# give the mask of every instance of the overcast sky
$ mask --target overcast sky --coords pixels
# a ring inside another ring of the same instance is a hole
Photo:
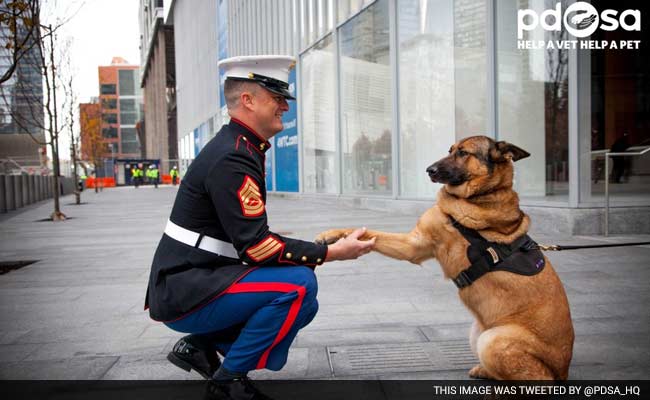
[[[98,96],[98,66],[110,64],[112,57],[117,56],[125,58],[129,63],[138,65],[140,60],[139,49],[138,0],[50,0],[55,13],[61,18],[73,15],[71,19],[61,28],[59,37],[62,42],[67,36],[72,38],[71,58],[75,72],[74,84],[79,102],[88,102],[92,96]],[[62,159],[69,159],[69,143],[67,135],[62,135],[60,148]]]
[[[91,96],[98,96],[98,65],[109,65],[113,56],[121,56],[134,65],[140,62],[139,49],[138,0],[88,0],[76,3],[82,7],[62,29],[61,37],[69,36],[73,38],[72,58],[76,71],[76,84],[80,102],[88,102]],[[69,5],[75,1],[68,0]],[[67,2],[59,0],[59,4]],[[62,11],[66,9],[59,6]]]

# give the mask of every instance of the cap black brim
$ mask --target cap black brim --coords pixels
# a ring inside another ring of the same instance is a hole
[[[275,87],[268,87],[270,86],[263,84],[265,83],[256,82],[258,83],[265,88],[270,91],[276,94],[280,95],[284,97],[288,100],[296,100],[296,98],[292,96],[288,90]]]
[[[280,95],[284,97],[288,100],[296,100],[296,98],[290,94],[288,90],[281,86],[273,83],[264,81],[257,79],[244,78],[236,77],[228,77],[227,79],[252,82],[256,83],[273,93]],[[282,85],[288,87],[288,84],[284,83]]]

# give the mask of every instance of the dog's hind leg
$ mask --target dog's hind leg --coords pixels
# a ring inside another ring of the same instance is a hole
[[[555,379],[553,372],[540,358],[535,355],[538,351],[537,340],[534,335],[522,327],[515,325],[505,325],[486,330],[480,335],[477,341],[477,350],[480,361],[480,366],[474,367],[470,372],[471,377],[485,377],[502,380],[551,380]]]
[[[475,319],[471,326],[469,334],[469,343],[472,351],[475,356],[478,357],[477,342],[478,338],[484,330],[484,327]]]
[[[475,356],[479,358],[477,346],[477,342],[479,337],[483,332],[484,328],[478,320],[474,320],[469,333],[469,343],[472,351]],[[479,364],[472,368],[469,372],[469,377],[477,379],[493,379],[493,377]]]

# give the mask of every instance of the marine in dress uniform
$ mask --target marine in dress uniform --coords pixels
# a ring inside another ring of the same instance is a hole
[[[153,319],[161,321],[174,330],[192,334],[179,340],[167,359],[185,370],[193,369],[218,383],[215,390],[224,398],[237,398],[242,393],[253,394],[253,398],[265,398],[249,387],[246,373],[251,370],[265,368],[278,371],[286,363],[289,347],[299,330],[313,319],[318,309],[317,282],[313,269],[328,259],[328,246],[282,236],[269,229],[266,210],[265,154],[271,146],[267,139],[283,127],[262,133],[235,117],[236,113],[230,110],[232,118],[204,148],[190,165],[180,186],[168,222],[153,259],[145,306]],[[273,97],[279,106],[280,114],[288,109],[286,99],[293,99],[288,90],[287,78],[294,58],[282,56],[236,57],[222,61],[219,66],[226,70],[227,80],[253,82]],[[359,234],[348,240],[347,249],[334,248],[339,254],[336,258],[330,253],[330,260],[355,258],[370,251],[372,243],[357,241]],[[224,356],[222,364],[214,351]]]

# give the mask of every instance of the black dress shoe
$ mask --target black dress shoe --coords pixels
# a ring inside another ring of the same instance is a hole
[[[204,399],[208,400],[273,400],[272,398],[264,394],[254,387],[251,381],[247,376],[235,379],[224,381],[210,380],[207,385]]]
[[[188,372],[194,370],[206,379],[210,379],[216,370],[220,367],[221,363],[216,351],[208,344],[204,344],[192,336],[191,334],[180,339],[174,346],[172,351],[168,354],[167,359],[176,366]]]

